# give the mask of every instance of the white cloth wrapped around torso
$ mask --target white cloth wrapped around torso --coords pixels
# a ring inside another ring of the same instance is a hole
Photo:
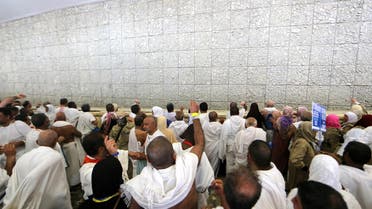
[[[283,176],[273,163],[271,163],[271,169],[267,170],[256,170],[257,173],[262,186],[262,189],[260,197],[255,205],[252,209],[282,209],[286,208],[286,201],[285,182]]]
[[[4,200],[5,205],[4,209],[20,208],[27,209],[43,208],[44,209],[53,209],[57,208],[62,209],[71,209],[70,193],[62,157],[59,153],[50,147],[40,146],[23,155],[17,162],[17,163],[13,169],[13,173],[9,180],[8,186]]]
[[[128,181],[125,188],[136,202],[143,208],[158,209],[170,208],[181,202],[188,194],[194,183],[198,162],[198,158],[194,153],[183,152],[181,155],[177,155],[175,164],[165,169],[158,170],[154,168],[149,164],[142,170],[141,174]]]

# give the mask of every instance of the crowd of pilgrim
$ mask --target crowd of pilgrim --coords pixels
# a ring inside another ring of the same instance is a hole
[[[3,98],[0,104],[0,197],[3,208],[39,208],[43,209],[72,208],[70,192],[80,188],[83,195],[76,208],[186,208],[222,208],[241,209],[245,208],[266,209],[302,208],[367,209],[372,208],[372,172],[371,159],[372,137],[372,115],[368,114],[366,108],[355,99],[351,100],[351,109],[342,115],[330,114],[326,115],[326,132],[318,132],[312,129],[312,113],[305,106],[276,108],[274,101],[267,101],[260,110],[258,103],[251,103],[249,109],[245,102],[232,102],[225,115],[220,115],[215,111],[210,111],[207,103],[191,101],[189,107],[176,110],[171,102],[164,107],[154,106],[150,114],[142,111],[139,101],[135,100],[128,113],[118,110],[118,105],[112,103],[106,104],[106,111],[101,117],[93,116],[89,104],[82,104],[79,108],[75,102],[62,98],[57,106],[47,102],[33,106],[22,93],[12,97]],[[210,193],[214,193],[219,199],[211,203]]]

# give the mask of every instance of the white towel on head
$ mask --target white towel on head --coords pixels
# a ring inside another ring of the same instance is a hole
[[[171,208],[181,202],[188,194],[194,183],[198,161],[198,157],[192,153],[184,152],[183,154],[177,155],[175,165],[169,167],[165,169],[155,169],[149,164],[142,170],[141,174],[128,181],[125,188],[139,205],[144,208],[155,209]]]
[[[346,112],[345,115],[347,115],[348,119],[349,120],[345,122],[347,123],[356,123],[358,120],[358,116],[353,112]]]
[[[351,128],[344,136],[344,142],[340,148],[337,152],[338,155],[342,156],[345,148],[348,144],[349,143],[353,141],[356,141],[367,144],[368,140],[367,132],[364,130],[360,128]]]
[[[156,117],[163,116],[163,112],[164,112],[162,108],[158,106],[153,106],[155,107],[152,107],[153,116]]]
[[[309,180],[311,180],[323,183],[328,185],[332,187],[336,190],[341,190],[342,188],[340,181],[339,167],[338,163],[335,159],[328,155],[322,154],[320,154],[315,156],[311,162],[309,170]]]

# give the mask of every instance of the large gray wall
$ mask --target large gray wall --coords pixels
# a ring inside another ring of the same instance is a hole
[[[313,101],[321,103],[331,108],[342,108],[348,106],[350,97],[355,97],[369,105],[372,101],[372,0],[181,0],[132,0],[120,1],[114,0],[55,11],[7,23],[0,25],[0,97],[24,91],[35,102],[49,100],[56,103],[60,97],[67,97],[74,100],[79,104],[89,102],[93,105],[101,105],[113,101],[125,106],[131,104],[135,98],[139,98],[144,106],[157,105],[164,105],[170,100],[180,104],[187,104],[188,99],[206,100],[215,109],[227,107],[227,102],[244,100],[262,103],[268,99],[273,99],[279,104],[309,104]]]

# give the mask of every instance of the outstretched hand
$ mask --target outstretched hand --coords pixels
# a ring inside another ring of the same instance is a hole
[[[109,138],[107,135],[104,140],[105,145],[107,150],[109,153],[109,154],[113,155],[113,154],[117,153],[118,150],[117,145],[114,139],[109,139]]]
[[[14,156],[16,155],[16,149],[15,144],[11,143],[7,143],[9,144],[6,144],[3,146],[4,152],[7,157]]]
[[[194,100],[190,100],[190,105],[189,110],[190,108],[190,113],[198,113],[199,111],[199,106]]]
[[[21,99],[26,98],[26,95],[22,93],[19,94],[15,96],[17,99]]]

